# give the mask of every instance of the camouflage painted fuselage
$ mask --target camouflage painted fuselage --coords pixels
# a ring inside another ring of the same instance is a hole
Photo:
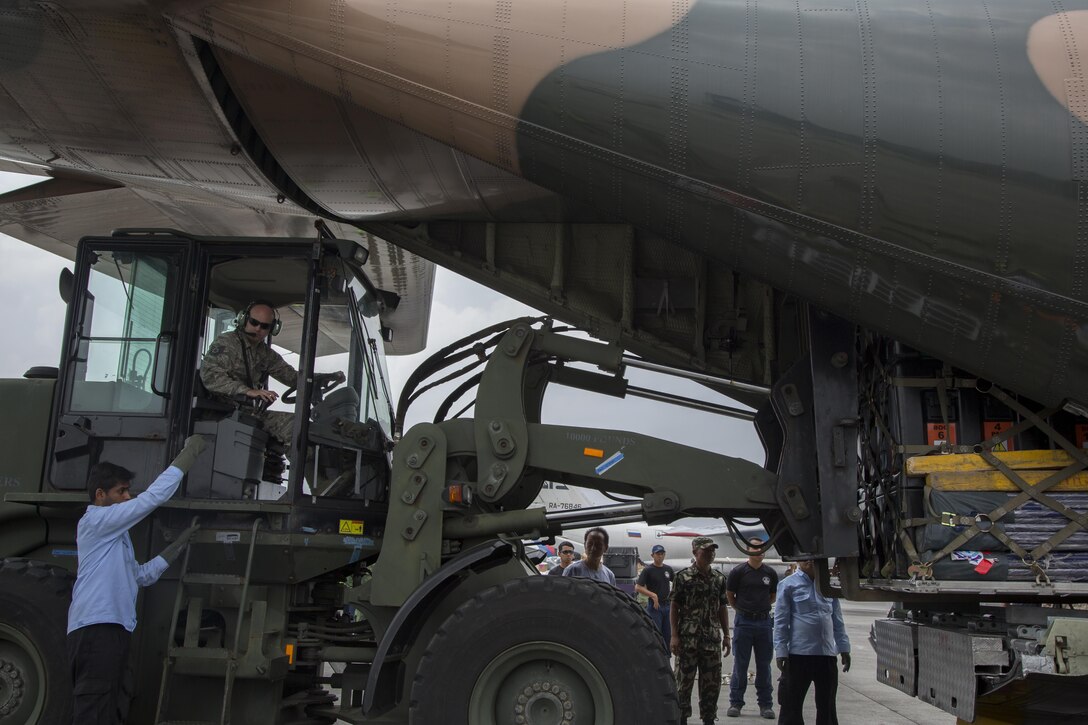
[[[0,103],[7,131],[0,156],[93,173],[111,183],[224,191],[233,204],[264,212],[267,202],[206,171],[217,159],[259,179],[259,164],[229,156],[229,145],[207,146],[202,168],[186,163],[185,129],[156,118],[138,119],[144,139],[120,138],[93,124],[95,105],[140,106],[133,98],[87,99],[89,114],[78,120],[26,99],[30,81],[73,62],[99,64],[98,82],[120,86],[105,50],[124,55],[120,32],[178,45],[156,59],[194,72],[177,94],[210,95],[189,35],[207,44],[252,125],[301,197],[338,220],[620,221],[647,230],[708,260],[774,286],[1041,401],[1088,400],[1085,276],[1088,253],[1088,92],[1080,53],[1088,52],[1088,14],[1083,3],[789,0],[604,0],[588,3],[494,0],[193,2],[100,5],[48,13],[35,6],[4,10],[24,28],[3,50]]]

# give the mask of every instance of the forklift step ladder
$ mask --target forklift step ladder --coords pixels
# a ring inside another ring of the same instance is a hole
[[[156,712],[155,725],[230,725],[232,693],[241,658],[239,651],[243,629],[242,625],[248,602],[249,588],[258,532],[263,520],[258,518],[253,522],[244,575],[189,572],[191,546],[186,549],[168,635],[167,651]],[[218,721],[163,719],[169,705],[171,687],[179,676],[177,671],[187,665],[193,668],[222,669],[224,681],[223,698]],[[199,639],[203,602],[200,597],[186,596],[189,585],[211,585],[240,588],[238,611],[232,648],[199,647]],[[182,647],[176,646],[174,640],[184,600],[187,613]],[[251,621],[259,616],[255,610],[251,615]],[[264,606],[259,614],[263,622]],[[194,517],[193,524],[198,523],[198,518]]]

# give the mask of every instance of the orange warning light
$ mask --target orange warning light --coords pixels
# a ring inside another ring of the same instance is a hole
[[[604,458],[604,451],[601,449],[590,448],[586,447],[583,452],[586,457]]]

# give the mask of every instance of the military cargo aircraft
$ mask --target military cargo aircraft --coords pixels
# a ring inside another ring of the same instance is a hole
[[[949,552],[916,550],[911,526],[991,526],[985,512],[929,511],[927,497],[942,474],[966,475],[978,487],[978,469],[942,471],[939,453],[979,456],[1022,495],[1049,502],[1041,489],[1088,467],[1081,449],[1088,440],[1088,187],[1088,3],[985,0],[939,4],[925,0],[605,0],[577,3],[542,0],[259,0],[123,0],[32,2],[0,2],[0,169],[41,174],[49,181],[0,198],[0,230],[62,253],[80,237],[122,226],[181,227],[194,234],[301,235],[320,217],[336,235],[372,246],[376,283],[409,301],[382,319],[394,352],[421,348],[432,262],[448,267],[630,351],[626,365],[676,369],[758,410],[714,409],[756,422],[778,485],[764,523],[783,555],[847,556],[841,590],[849,596],[900,601],[915,620],[891,620],[875,634],[881,679],[963,718],[1009,715],[1010,702],[1035,718],[1084,717],[1083,676],[1040,609],[1022,622],[979,604],[1088,601],[1085,582],[1052,580],[1038,563],[1061,541],[1053,537],[1013,558],[1025,579],[994,582],[976,569],[942,582],[933,569]],[[997,660],[975,663],[977,622],[998,622],[1002,638]],[[1016,452],[1052,451],[1029,481],[1013,472]],[[1081,514],[1054,506],[1076,532]],[[626,386],[622,394],[655,397],[659,391]],[[954,467],[978,464],[956,455]]]
[[[51,250],[113,225],[182,227],[194,233],[294,233],[313,215],[384,234],[386,239],[606,336],[675,362],[769,385],[794,346],[780,289],[1047,403],[1070,399],[1087,403],[1080,181],[1085,174],[1081,66],[1077,49],[1088,20],[1078,3],[983,2],[945,6],[904,2],[625,0],[557,4],[535,0],[292,1],[128,0],[113,2],[5,3],[0,31],[0,161],[7,170],[37,169],[52,181],[6,199],[2,229]]]

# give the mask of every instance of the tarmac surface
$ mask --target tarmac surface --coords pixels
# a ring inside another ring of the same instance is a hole
[[[847,673],[839,672],[837,712],[840,725],[906,725],[914,723],[929,725],[953,725],[958,721],[952,715],[877,681],[876,676],[876,655],[869,643],[869,631],[873,620],[884,617],[888,609],[888,604],[840,601],[851,646],[851,670]],[[755,699],[754,683],[750,682],[745,695],[746,704],[739,718],[727,717],[726,712],[729,706],[728,686],[724,684],[719,698],[718,723],[776,722],[760,718]],[[810,688],[805,707],[805,723],[816,723],[816,717],[813,692]],[[699,723],[697,688],[693,695],[693,716],[688,723]],[[727,657],[723,664],[723,672],[727,677],[732,669],[732,657]],[[777,719],[777,669],[772,663],[772,678],[775,682],[776,694],[775,714]],[[750,669],[754,670],[754,659]]]

